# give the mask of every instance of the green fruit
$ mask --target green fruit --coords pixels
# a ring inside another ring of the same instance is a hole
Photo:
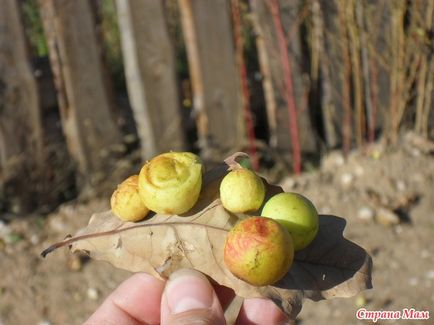
[[[220,187],[220,196],[223,206],[229,211],[235,213],[241,213],[258,210],[262,204],[265,196],[265,187],[262,180],[253,172],[247,169],[241,169],[233,170],[226,175],[222,181]]]
[[[181,214],[187,212],[194,206],[198,199],[200,193],[202,182],[202,165],[199,158],[192,153],[186,152],[169,152],[157,156],[143,166],[139,175],[139,193],[146,206],[151,210],[157,213],[164,214]]]
[[[227,236],[224,249],[224,262],[228,269],[237,277],[255,286],[262,286],[272,284],[281,279],[289,270],[292,264],[294,255],[294,249],[291,237],[284,227],[272,219],[260,217],[250,217],[241,221],[230,230]]]
[[[276,220],[287,228],[292,237],[294,242],[295,251],[301,250],[310,244],[317,234],[319,227],[319,219],[317,211],[312,202],[305,197],[296,193],[280,193],[269,199],[264,206],[261,215],[265,217],[271,218]]]

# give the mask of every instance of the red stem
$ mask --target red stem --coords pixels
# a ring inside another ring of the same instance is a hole
[[[271,11],[276,31],[278,41],[280,58],[284,75],[284,80],[286,91],[284,95],[287,105],[289,117],[289,123],[293,157],[293,169],[295,174],[301,174],[301,152],[297,119],[297,109],[294,97],[292,80],[291,75],[292,75],[287,44],[283,27],[280,15],[280,9],[278,0],[271,0],[270,5]]]
[[[339,21],[341,26],[342,32],[342,40],[343,70],[343,87],[342,91],[343,113],[343,151],[346,158],[350,150],[351,142],[351,123],[352,119],[351,114],[350,91],[350,87],[351,69],[347,37],[347,30],[346,25],[344,8],[343,7],[345,4],[341,2],[338,2],[338,11]]]
[[[249,148],[248,148],[251,160],[253,170],[258,171],[259,169],[259,160],[257,155],[257,151],[255,143],[256,136],[255,135],[254,126],[250,104],[250,94],[248,86],[246,66],[243,53],[243,42],[241,30],[240,15],[239,0],[232,0],[232,11],[234,32],[235,44],[241,81],[243,100],[243,107],[244,117],[246,125],[247,131],[247,135],[249,143]]]
[[[371,122],[372,122],[370,126],[368,137],[369,142],[374,142],[375,138],[375,133],[376,117],[377,113],[378,97],[378,73],[376,64],[375,59],[370,59],[371,65],[371,90],[372,88],[371,97],[372,105],[371,118]]]

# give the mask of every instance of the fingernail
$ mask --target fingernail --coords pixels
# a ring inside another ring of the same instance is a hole
[[[187,269],[183,269],[172,274],[169,280],[165,290],[168,306],[172,313],[176,314],[196,309],[207,309],[211,308],[213,301],[213,288],[204,275],[199,272]]]

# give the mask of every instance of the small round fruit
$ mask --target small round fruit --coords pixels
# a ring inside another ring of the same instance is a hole
[[[241,221],[230,230],[227,236],[224,249],[224,261],[229,270],[237,277],[255,286],[262,286],[272,284],[281,279],[289,270],[292,264],[294,255],[294,249],[291,237],[284,227],[272,219],[261,217],[250,217]]]
[[[319,219],[317,211],[312,202],[302,195],[295,193],[279,193],[268,200],[264,206],[261,214],[262,216],[274,219],[281,223],[287,229],[293,238],[295,251],[299,251],[309,245],[315,237],[319,228]]]
[[[133,175],[128,178],[118,185],[117,189],[113,193],[110,201],[112,212],[122,220],[125,221],[138,221],[142,219],[149,213],[149,209],[147,208],[145,204],[142,200],[138,192],[138,175]]]
[[[262,204],[265,196],[265,187],[261,178],[259,177],[253,172],[247,169],[242,168],[229,172],[223,179],[220,186],[220,196],[223,206],[229,211],[235,213],[241,213],[258,210]]]
[[[157,156],[145,164],[142,168],[139,175],[139,193],[146,206],[151,210],[161,214],[181,214],[187,212],[194,206],[198,199],[202,184],[202,165],[198,156],[192,153],[186,152],[169,152]]]

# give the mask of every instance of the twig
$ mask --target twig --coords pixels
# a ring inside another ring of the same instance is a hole
[[[249,145],[249,151],[253,169],[257,172],[259,169],[259,162],[257,154],[257,150],[255,144],[255,135],[254,126],[250,104],[250,95],[248,85],[246,66],[244,59],[243,49],[244,45],[241,29],[239,0],[231,0],[233,26],[235,42],[235,46],[236,58],[240,76],[243,97],[242,100],[245,123],[246,123],[247,134]]]
[[[432,75],[432,52],[425,54],[426,53],[421,54],[423,55],[417,83],[417,92],[416,115],[416,122],[415,126],[416,132],[426,137],[428,136],[428,121],[429,111],[431,107],[432,89],[433,76]],[[425,23],[420,27],[427,30],[431,28],[434,14],[434,3],[431,1],[425,9]]]
[[[266,110],[267,112],[267,118],[269,126],[270,140],[269,140],[271,148],[276,148],[278,140],[277,137],[277,118],[276,113],[277,107],[272,80],[272,76],[270,64],[270,59],[267,52],[267,47],[264,36],[264,32],[260,23],[258,20],[259,18],[255,12],[252,17],[255,30],[256,36],[255,40],[258,53],[258,57],[260,69],[262,77],[262,84],[264,93]],[[252,6],[254,6],[256,2],[252,2]]]
[[[404,87],[404,66],[405,62],[404,33],[404,17],[406,10],[406,5],[404,1],[395,2],[395,7],[392,11],[392,34],[391,45],[393,56],[392,54],[391,75],[391,94],[390,111],[391,127],[389,131],[389,137],[392,143],[396,143],[402,115],[398,113],[404,110],[399,108],[405,105],[402,98]]]
[[[347,32],[345,15],[346,15],[344,8],[346,2],[342,1],[338,1],[338,14],[340,23],[341,37],[342,41],[341,43],[343,59],[342,101],[344,110],[343,115],[343,147],[344,155],[347,156],[349,152],[351,143],[351,123],[352,117],[351,117],[350,94],[350,84],[351,68],[349,51],[348,46],[348,37]]]
[[[365,19],[364,5],[362,1],[357,1],[355,11],[356,9],[356,14],[359,34],[360,36],[360,45],[362,65],[363,80],[366,110],[369,139],[372,143],[375,132],[375,127],[373,115],[373,110],[371,90],[371,80],[369,65],[369,60],[367,50],[366,30]]]
[[[349,43],[351,51],[351,61],[353,70],[352,77],[354,88],[354,103],[356,114],[355,118],[356,126],[356,140],[358,147],[362,147],[365,130],[364,125],[365,126],[363,104],[363,91],[362,74],[360,68],[360,43],[358,29],[354,20],[355,13],[356,9],[353,0],[347,2],[346,19],[345,19],[349,35],[350,42]]]
[[[368,141],[372,143],[375,139],[375,135],[376,121],[378,106],[378,73],[376,61],[372,56],[369,61],[370,65],[370,73],[371,77],[370,81],[371,95],[371,102],[372,108],[370,116],[371,123],[368,134]]]
[[[289,56],[287,44],[283,27],[280,15],[280,9],[278,0],[273,0],[269,3],[277,36],[279,48],[280,58],[283,70],[285,86],[286,91],[284,93],[284,97],[286,101],[289,115],[289,120],[293,157],[293,169],[295,174],[301,174],[301,152],[297,119],[297,110],[294,97]]]
[[[201,150],[207,152],[209,148],[208,134],[209,132],[207,115],[205,111],[204,92],[204,86],[201,71],[201,62],[199,52],[198,43],[195,30],[196,28],[194,21],[191,0],[178,0],[180,12],[181,12],[181,23],[187,52],[189,67],[193,96],[193,107],[197,125],[199,142]]]

